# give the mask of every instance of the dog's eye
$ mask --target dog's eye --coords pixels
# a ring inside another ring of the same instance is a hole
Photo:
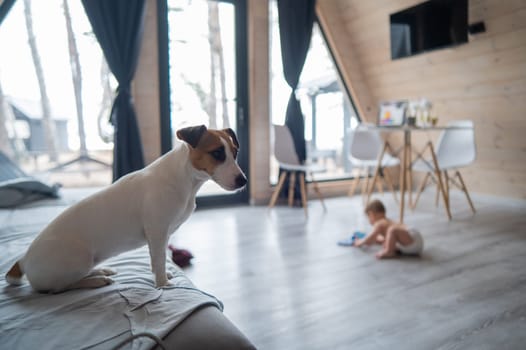
[[[224,161],[226,158],[224,147],[221,147],[217,149],[210,152],[210,155],[215,159],[219,161]]]

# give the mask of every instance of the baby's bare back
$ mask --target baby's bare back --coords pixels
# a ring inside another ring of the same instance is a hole
[[[375,229],[381,234],[385,236],[387,232],[391,227],[396,228],[401,228],[407,231],[407,227],[403,224],[392,220],[386,217],[386,218],[381,219],[376,223],[375,224]]]

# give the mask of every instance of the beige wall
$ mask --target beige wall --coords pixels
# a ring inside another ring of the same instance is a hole
[[[268,5],[266,1],[256,0],[248,0],[248,38],[249,96],[249,128],[250,148],[249,171],[250,175],[249,182],[251,203],[262,203],[267,201],[271,194],[269,181],[270,171],[270,160],[269,156],[270,150],[270,140],[269,81],[269,30]]]
[[[319,21],[327,39],[327,43],[330,47],[337,65],[339,66],[342,74],[342,79],[346,82],[358,114],[366,119],[373,118],[375,102],[371,94],[360,64],[358,54],[348,42],[348,34],[345,29],[345,18],[341,16],[340,9],[337,1],[324,1],[318,0],[316,10]]]
[[[319,0],[318,5],[321,18],[329,18],[321,22],[332,37],[338,57],[353,89],[353,94],[367,119],[375,120],[378,102],[382,100],[426,97],[431,100],[442,124],[455,119],[471,119],[475,122],[478,157],[476,163],[462,171],[470,191],[513,197],[526,198],[526,102],[526,2],[517,0],[470,0],[469,5],[469,22],[485,21],[487,32],[470,36],[468,44],[392,61],[390,57],[389,26],[389,14],[417,4],[421,0]],[[420,138],[416,143],[421,144],[426,140]],[[438,135],[431,135],[432,140]]]

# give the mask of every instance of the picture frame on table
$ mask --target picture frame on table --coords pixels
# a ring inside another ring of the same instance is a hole
[[[378,126],[403,126],[406,121],[406,115],[409,104],[407,100],[398,100],[396,101],[385,101],[381,102],[379,106],[378,121]]]

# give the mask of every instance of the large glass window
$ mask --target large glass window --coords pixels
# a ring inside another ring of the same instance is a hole
[[[173,139],[175,146],[179,141],[175,136],[175,131],[183,127],[203,124],[210,128],[217,129],[232,128],[240,139],[246,131],[239,119],[244,117],[243,98],[239,92],[247,89],[243,87],[246,78],[243,68],[243,45],[239,35],[244,32],[239,13],[245,15],[241,9],[244,1],[189,0],[168,0],[169,52],[171,115],[171,123],[174,134]],[[199,191],[198,197],[234,196],[233,192],[228,192],[212,181],[207,181]],[[242,167],[244,160],[238,159]]]
[[[43,1],[27,0],[17,0],[0,26],[0,46],[2,50],[0,56],[0,149],[18,163],[25,172],[50,182],[58,182],[65,186],[85,186],[103,185],[111,183],[112,139],[113,130],[108,120],[116,82],[109,70],[80,1],[50,0]]]
[[[234,4],[210,0],[169,0],[170,75],[172,111],[171,121],[174,130],[190,125],[203,124],[211,128],[236,128],[235,107],[236,89],[235,33]]]
[[[317,174],[317,179],[326,180],[332,180],[350,177],[352,169],[348,157],[349,142],[348,137],[349,131],[357,126],[358,122],[357,114],[350,102],[322,33],[319,25],[315,22],[312,35],[311,44],[300,79],[296,94],[300,101],[305,120],[305,137],[307,145],[307,161],[311,163],[322,163],[327,170],[323,173]],[[277,5],[275,0],[270,2],[270,11],[271,89],[271,119],[273,124],[284,124],[290,89],[283,76]],[[278,167],[276,160],[271,158],[271,183],[277,183]]]

